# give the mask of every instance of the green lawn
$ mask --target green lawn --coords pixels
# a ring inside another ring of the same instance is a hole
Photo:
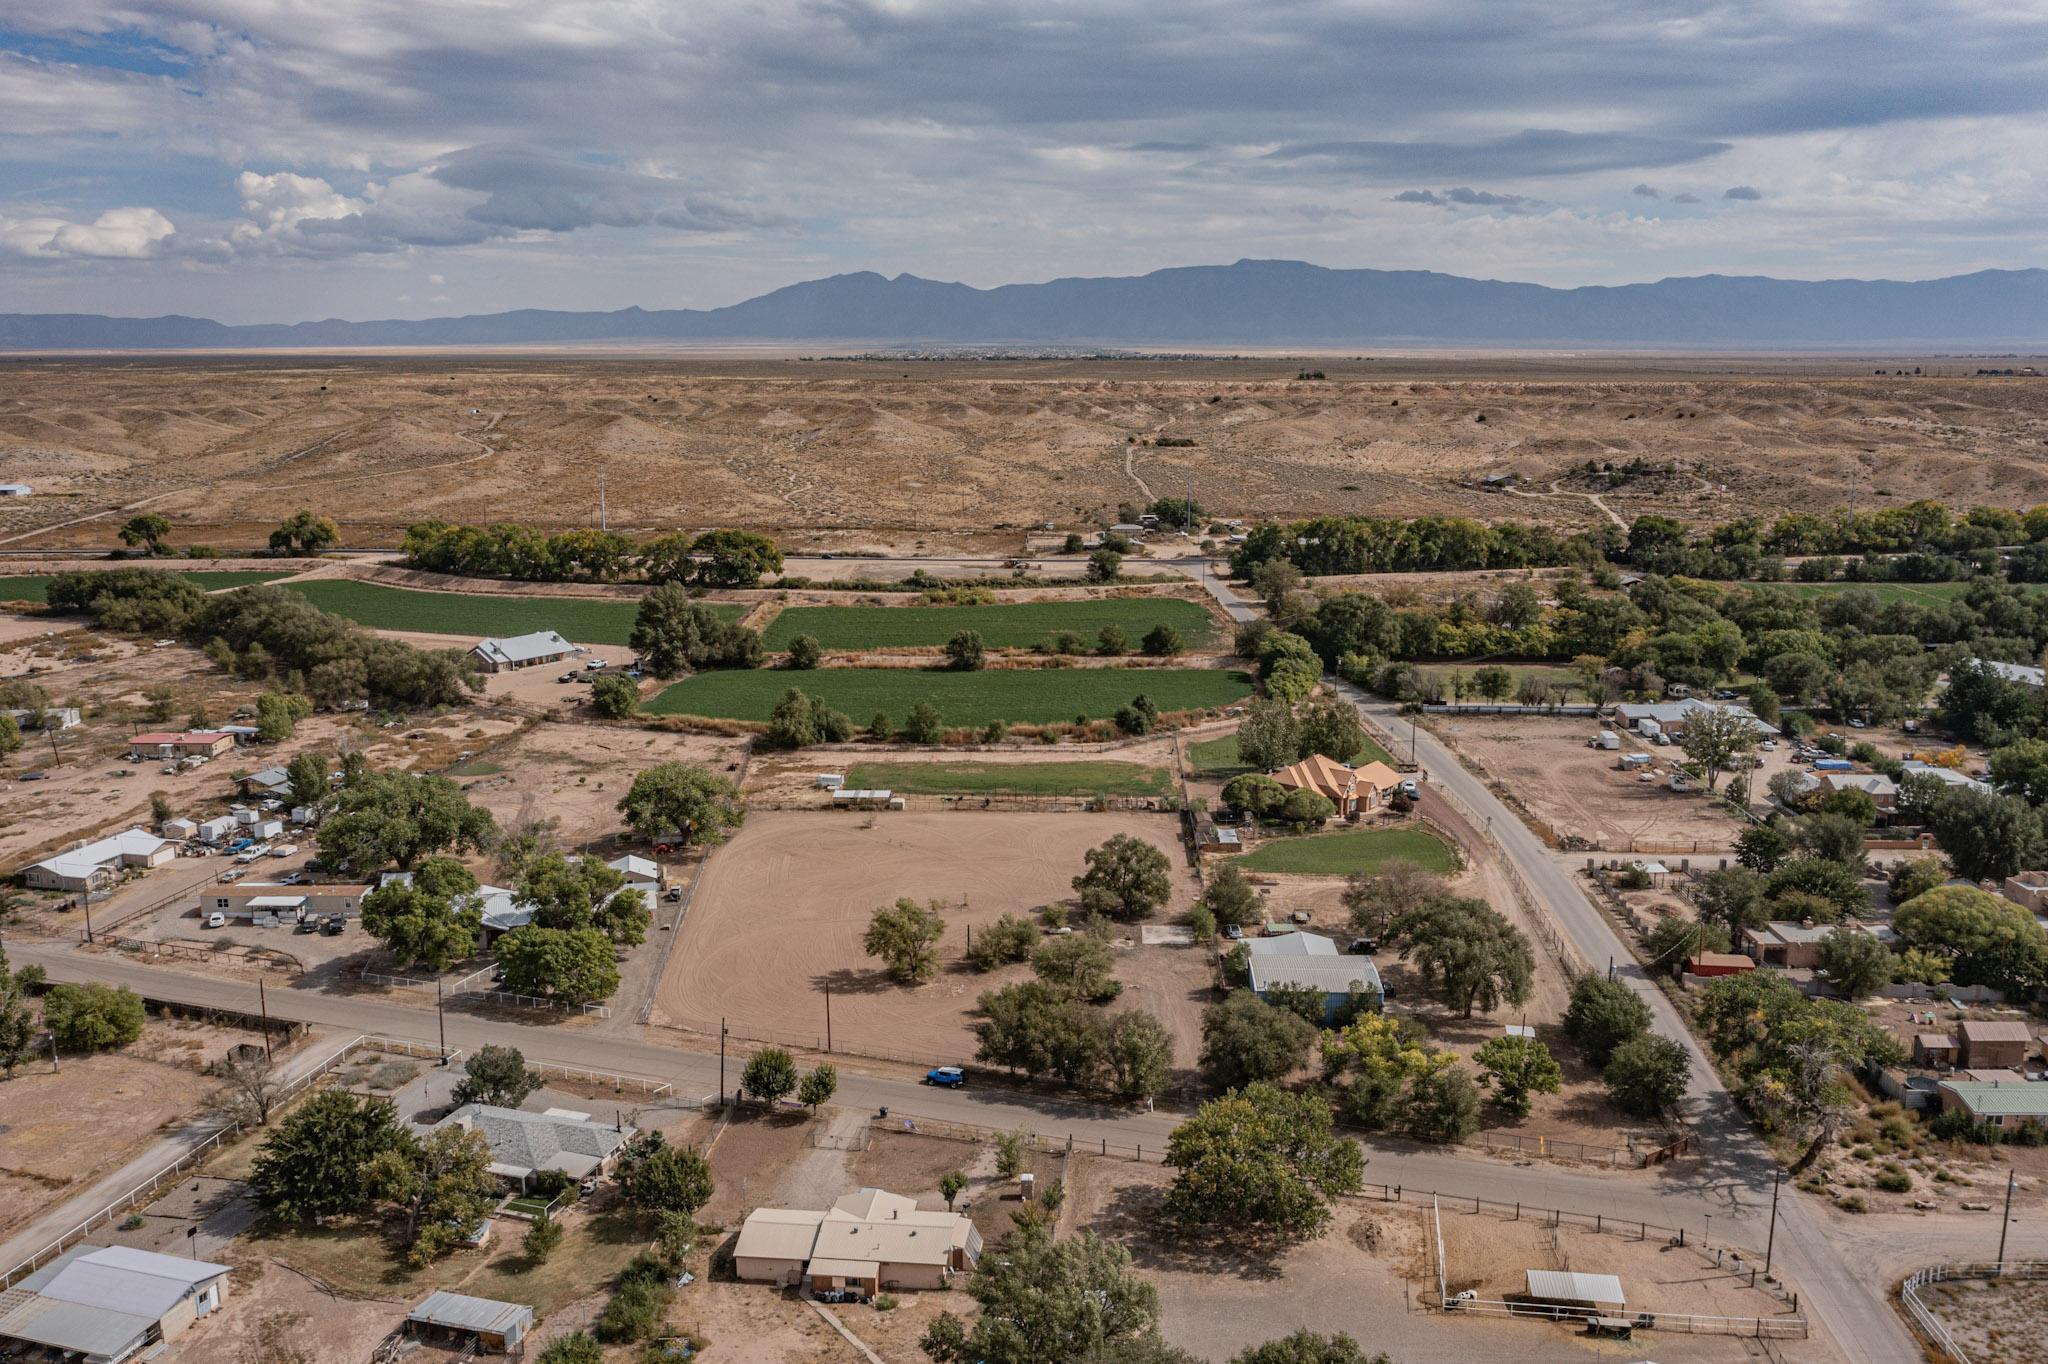
[[[1356,829],[1279,839],[1261,844],[1255,851],[1238,859],[1238,865],[1246,871],[1334,876],[1374,871],[1391,859],[1405,859],[1436,873],[1451,873],[1458,865],[1454,851],[1439,837],[1421,828],[1397,827],[1380,829]]]
[[[294,570],[280,571],[190,571],[176,574],[206,591],[251,585],[288,576]],[[21,575],[0,578],[0,601],[46,602],[48,587],[55,575]]]
[[[1783,592],[1808,600],[1828,597],[1851,591],[1863,591],[1873,594],[1882,605],[1903,601],[1924,604],[1944,603],[1960,599],[1973,584],[1967,580],[1932,583],[1867,583],[1845,582],[1750,584],[1759,590]],[[2020,584],[2027,593],[2048,590],[2048,584]]]
[[[965,761],[948,763],[857,763],[847,773],[847,786],[857,789],[885,789],[914,794],[1007,794],[1057,796],[1161,796],[1170,792],[1169,774],[1162,768],[1118,761],[1060,761],[1005,764]]]
[[[733,670],[699,673],[669,687],[644,708],[647,712],[764,721],[785,692],[795,686],[865,725],[879,711],[899,725],[920,700],[936,706],[947,726],[980,726],[998,720],[1010,723],[1049,723],[1110,716],[1142,692],[1163,712],[1227,705],[1247,697],[1253,688],[1250,677],[1242,672],[1198,669],[1093,669],[1072,668],[966,672],[912,669]]]
[[[316,579],[290,587],[322,609],[372,628],[468,636],[511,636],[550,628],[578,644],[627,644],[638,608],[635,601],[533,596],[485,595],[414,591],[345,579]],[[721,617],[735,620],[744,609],[734,604],[712,604]]]
[[[938,647],[960,630],[975,629],[991,648],[1025,648],[1066,630],[1080,636],[1092,650],[1100,630],[1112,624],[1122,628],[1133,652],[1149,629],[1163,622],[1176,628],[1186,648],[1204,648],[1216,638],[1214,618],[1196,603],[1164,596],[1076,601],[998,604],[979,606],[798,606],[781,611],[766,628],[763,641],[770,651],[785,650],[796,635],[810,634],[826,649],[845,651],[894,647]]]
[[[1234,733],[1191,745],[1188,750],[1192,771],[1197,777],[1227,781],[1237,776],[1257,770],[1243,763],[1238,752],[1237,737]],[[1393,757],[1367,736],[1359,752],[1349,755],[1329,755],[1342,761],[1357,764],[1378,761],[1393,765]]]

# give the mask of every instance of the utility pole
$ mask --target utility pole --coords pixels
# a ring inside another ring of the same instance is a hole
[[[90,944],[94,943],[94,934],[90,918],[91,880],[88,876],[86,886],[82,894],[82,905],[84,909],[86,940]]]
[[[726,1078],[726,1039],[729,1031],[727,1025],[726,1020],[722,1015],[720,1030],[720,1077],[719,1104],[721,1111],[725,1106]]]
[[[2011,1220],[2011,1206],[2016,1184],[2016,1172],[2009,1171],[2004,1210],[2001,1225],[2000,1247],[1998,1259],[1998,1273],[2002,1275],[2006,1255],[2007,1237]]]
[[[267,1010],[267,998],[264,980],[259,976],[259,1007],[267,1062],[274,1060]]]
[[[831,990],[828,985],[824,989],[825,1012],[826,1052],[831,1055],[832,1049]]]
[[[448,1064],[448,1052],[445,1033],[445,1015],[443,1007],[443,993],[441,980],[436,979],[436,999],[437,1021],[439,1032],[439,1041],[440,1059],[438,1064],[444,1067]]]
[[[608,508],[606,492],[606,469],[601,465],[600,472],[600,512],[601,530],[608,530]]]
[[[1783,1171],[1781,1167],[1777,1172],[1774,1184],[1764,1272],[1766,1279],[1770,1278],[1772,1256],[1774,1249],[1775,1225],[1777,1218],[1779,1196],[1783,1181]]]

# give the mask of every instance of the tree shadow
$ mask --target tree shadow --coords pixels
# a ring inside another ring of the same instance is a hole
[[[812,975],[811,981],[813,988],[843,995],[876,995],[899,989],[917,988],[897,981],[882,968],[840,967]]]
[[[1283,1277],[1280,1262],[1293,1243],[1241,1230],[1184,1231],[1168,1218],[1163,1209],[1165,1190],[1143,1185],[1120,1187],[1093,1220],[1093,1230],[1125,1247],[1137,1268],[1151,1271],[1225,1275],[1249,1282],[1273,1282]]]

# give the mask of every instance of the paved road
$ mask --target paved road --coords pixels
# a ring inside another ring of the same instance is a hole
[[[1672,1002],[1643,972],[1611,926],[1535,835],[1429,731],[1416,731],[1392,704],[1338,682],[1335,687],[1386,732],[1412,738],[1412,751],[1433,784],[1445,788],[1479,818],[1580,957],[1597,968],[1607,963],[1649,1004],[1658,1033],[1680,1040],[1693,1058],[1685,1115],[1701,1137],[1700,1186],[1691,1192],[1718,1218],[1752,1216],[1754,1208],[1768,1205],[1779,1167],[1738,1109]],[[1923,1356],[1885,1299],[1888,1289],[1837,1251],[1819,1214],[1788,1186],[1781,1202],[1775,1249],[1785,1268],[1804,1284],[1810,1312],[1850,1358],[1872,1364],[1910,1364]],[[1248,621],[1257,615],[1224,580],[1208,574],[1207,588],[1235,620]]]

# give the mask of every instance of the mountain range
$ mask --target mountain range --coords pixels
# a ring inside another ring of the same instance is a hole
[[[922,344],[1254,347],[1377,343],[1482,346],[1744,347],[2007,346],[2048,342],[2048,269],[1994,270],[1924,281],[1823,280],[1707,275],[1616,286],[1561,288],[1427,272],[1326,268],[1294,261],[1241,260],[1232,265],[1170,268],[1135,277],[1068,278],[982,289],[903,274],[851,273],[795,284],[727,307],[704,310],[516,311],[430,319],[235,325],[176,315],[140,318],[79,314],[0,314],[0,351],[448,347],[606,343],[856,341],[871,347]]]

